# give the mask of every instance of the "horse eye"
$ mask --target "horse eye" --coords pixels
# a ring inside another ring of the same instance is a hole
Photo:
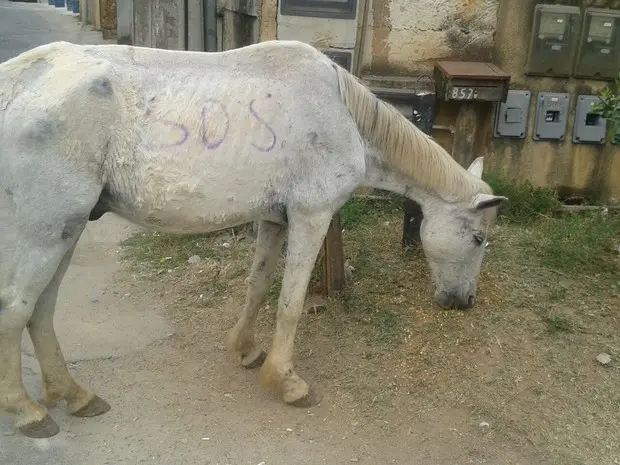
[[[485,238],[482,236],[478,235],[474,235],[474,240],[478,246],[482,246],[485,241]]]

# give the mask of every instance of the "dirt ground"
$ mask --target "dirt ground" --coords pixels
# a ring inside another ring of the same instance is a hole
[[[160,235],[134,236],[122,250],[141,260],[124,263],[108,286],[116,303],[134,312],[165,316],[175,334],[114,359],[96,359],[74,364],[73,371],[113,404],[113,412],[97,420],[64,419],[63,429],[69,429],[89,463],[123,463],[252,464],[380,463],[411,464],[619,464],[618,425],[618,313],[619,303],[617,275],[572,278],[529,261],[519,261],[521,245],[510,241],[513,231],[504,227],[495,234],[483,271],[477,308],[470,312],[439,311],[430,300],[432,290],[422,255],[399,249],[399,214],[388,213],[345,233],[346,255],[355,268],[345,300],[329,302],[324,313],[304,315],[296,341],[298,370],[324,395],[320,406],[305,411],[286,406],[258,387],[257,372],[243,370],[224,348],[225,333],[234,322],[244,298],[244,281],[252,254],[250,231],[225,232],[206,238],[189,238],[180,243]],[[259,320],[259,336],[265,344],[270,340],[278,288],[276,282]],[[602,350],[613,355],[612,366],[603,367],[593,359]],[[202,256],[198,265],[186,264],[193,252]],[[382,239],[368,243],[380,230]]]
[[[342,345],[321,328],[321,315],[302,322],[313,331],[300,333],[299,358],[300,372],[309,378],[325,396],[320,406],[305,411],[283,405],[270,394],[259,389],[256,371],[243,370],[223,347],[226,330],[233,324],[242,299],[242,278],[239,273],[229,292],[223,289],[217,307],[195,306],[184,292],[183,283],[159,274],[151,279],[118,262],[118,241],[135,230],[112,214],[89,226],[80,240],[78,251],[61,289],[56,321],[59,337],[76,378],[90,386],[113,406],[105,416],[87,419],[68,417],[61,407],[50,410],[63,431],[52,439],[33,440],[14,434],[10,418],[0,418],[0,463],[13,465],[128,464],[143,463],[172,464],[309,464],[390,463],[406,465],[486,463],[501,464],[539,464],[532,447],[516,447],[478,426],[482,420],[466,408],[415,403],[412,409],[406,398],[417,398],[415,391],[379,401],[369,399],[365,384],[392,390],[391,380],[379,372],[392,370],[389,366],[373,366],[380,374],[373,379],[358,377],[359,360],[372,363],[372,355],[366,354],[363,339]],[[39,390],[38,368],[27,341],[24,345],[25,383],[35,398]],[[268,341],[266,329],[262,324],[263,341]]]

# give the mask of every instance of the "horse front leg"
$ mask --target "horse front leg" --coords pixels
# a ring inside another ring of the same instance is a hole
[[[242,365],[246,368],[254,368],[262,365],[267,354],[255,340],[254,326],[259,309],[272,282],[273,277],[285,238],[286,227],[266,221],[260,221],[259,223],[255,254],[250,275],[248,281],[248,287],[245,304],[237,323],[228,333],[228,349],[240,355]]]
[[[73,416],[88,417],[95,416],[106,412],[110,409],[109,405],[93,393],[79,385],[74,379],[69,372],[54,329],[53,320],[59,288],[71,261],[75,248],[75,244],[65,255],[56,273],[51,281],[40,296],[27,326],[41,370],[42,380],[42,400],[47,406],[51,406],[60,400],[65,400],[69,411]]]
[[[328,229],[332,216],[331,212],[308,214],[309,213],[289,212],[289,232],[286,264],[278,306],[276,326],[271,349],[261,369],[260,378],[262,385],[275,391],[287,403],[301,408],[317,404],[318,399],[307,383],[296,374],[292,360],[296,330],[302,311],[312,271],[323,240]]]

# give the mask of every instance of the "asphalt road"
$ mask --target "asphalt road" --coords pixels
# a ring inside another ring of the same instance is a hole
[[[5,61],[31,48],[58,40],[64,40],[76,43],[89,44],[102,43],[102,38],[99,32],[83,29],[71,13],[66,10],[56,9],[45,3],[33,3],[11,2],[4,0],[0,0],[0,62]]]

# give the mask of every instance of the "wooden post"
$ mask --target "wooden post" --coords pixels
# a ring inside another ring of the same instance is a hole
[[[423,216],[420,205],[409,199],[404,199],[404,217],[402,246],[421,247],[420,234],[420,229]],[[413,121],[415,125],[428,135],[432,135],[432,131],[435,113],[436,98],[434,93],[426,93],[413,95]]]
[[[321,291],[324,296],[332,296],[340,294],[344,291],[345,283],[344,256],[340,213],[338,212],[332,219],[323,244],[323,270],[321,278]]]

